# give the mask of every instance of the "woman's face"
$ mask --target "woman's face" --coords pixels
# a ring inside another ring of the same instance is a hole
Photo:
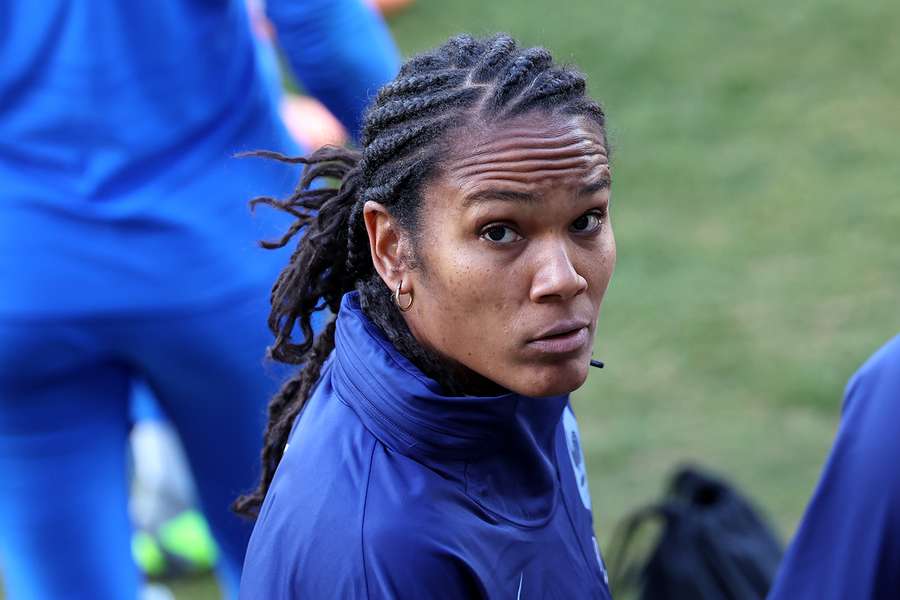
[[[607,154],[598,127],[582,117],[552,117],[538,113],[458,134],[448,160],[441,165],[441,173],[424,187],[421,219],[415,242],[417,267],[402,273],[404,291],[411,289],[415,296],[412,308],[403,315],[418,341],[454,362],[511,391],[535,397],[568,393],[581,386],[586,379],[600,307],[615,265],[616,249],[609,216],[610,174]]]

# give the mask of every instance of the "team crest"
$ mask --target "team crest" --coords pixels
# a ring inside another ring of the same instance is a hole
[[[591,501],[589,489],[584,456],[580,441],[579,431],[575,417],[570,407],[566,406],[563,415],[563,423],[566,442],[569,456],[578,488],[581,500],[586,509],[591,510]]]

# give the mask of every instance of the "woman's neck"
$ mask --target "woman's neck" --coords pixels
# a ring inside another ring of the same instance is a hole
[[[507,390],[463,365],[444,356],[435,350],[420,343],[412,333],[403,318],[391,303],[390,294],[382,294],[380,290],[361,289],[360,294],[360,306],[364,314],[374,323],[401,354],[411,362],[427,376],[437,382],[448,396],[492,396],[506,394]]]

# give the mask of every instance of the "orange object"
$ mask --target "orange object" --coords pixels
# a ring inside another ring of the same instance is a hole
[[[324,105],[312,98],[295,94],[285,93],[280,105],[280,111],[282,119],[293,138],[310,151],[314,151],[324,145],[330,144],[339,146],[345,144],[349,137],[345,128],[328,110]]]
[[[379,11],[383,16],[390,16],[399,12],[409,7],[415,0],[367,0],[368,4]]]

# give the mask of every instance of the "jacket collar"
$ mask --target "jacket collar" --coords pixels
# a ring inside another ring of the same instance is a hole
[[[523,397],[513,393],[487,397],[444,395],[438,383],[426,376],[394,347],[363,313],[359,305],[358,292],[345,295],[337,320],[335,344],[335,388],[344,399],[349,401],[370,430],[390,447],[404,454],[455,460],[468,459],[492,451],[498,438],[497,433],[513,421],[517,408]]]
[[[532,398],[512,393],[489,397],[444,395],[436,382],[426,376],[397,350],[362,312],[356,292],[344,296],[337,320],[331,383],[339,397],[353,409],[372,434],[391,449],[422,462],[466,461],[467,492],[487,509],[518,517],[523,522],[546,518],[555,506],[557,480],[555,444],[557,428],[569,397]],[[491,494],[489,481],[498,484],[505,481],[502,485],[517,497],[514,507],[501,498],[488,498],[483,494]]]

